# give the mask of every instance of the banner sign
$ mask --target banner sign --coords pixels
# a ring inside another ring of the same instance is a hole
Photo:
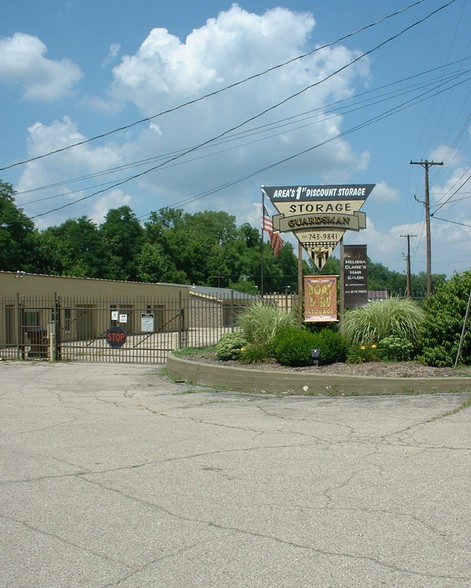
[[[326,276],[320,275],[318,276],[306,276],[304,279],[304,322],[330,322],[337,321],[337,276]]]
[[[367,245],[344,245],[344,265],[343,269],[344,275],[344,300],[345,308],[348,309],[366,306],[368,302],[367,269]]]

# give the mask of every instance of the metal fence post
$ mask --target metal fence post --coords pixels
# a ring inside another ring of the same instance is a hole
[[[17,360],[24,359],[24,344],[22,347],[22,325],[20,307],[20,296],[18,291],[16,294],[15,311],[16,333],[16,352]]]
[[[179,291],[179,295],[178,299],[179,307],[179,337],[178,342],[179,348],[180,350],[183,346],[183,341],[184,319],[184,310],[182,302],[182,293],[180,289]]]
[[[231,289],[231,329],[233,333],[234,331],[234,322],[235,324],[234,315],[234,290]]]

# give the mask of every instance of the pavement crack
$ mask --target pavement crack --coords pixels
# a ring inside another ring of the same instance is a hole
[[[107,555],[85,547],[75,542],[65,539],[56,533],[52,533],[40,528],[39,527],[28,522],[11,516],[0,514],[0,518],[2,519],[22,526],[29,530],[49,538],[60,542],[66,545],[77,549],[84,553],[92,555],[113,563],[117,563],[129,569],[134,569],[127,564],[121,561]]]
[[[464,576],[448,574],[440,574],[417,570],[410,569],[403,566],[393,564],[377,557],[366,555],[353,554],[346,551],[341,551],[325,549],[311,545],[286,539],[277,535],[268,533],[263,533],[252,530],[239,527],[235,525],[228,525],[207,520],[178,513],[153,502],[136,497],[98,481],[88,480],[88,481],[129,500],[151,508],[175,519],[183,521],[207,526],[214,529],[228,532],[237,533],[244,536],[276,542],[281,545],[308,551],[314,554],[330,557],[337,557],[355,561],[364,561],[372,563],[385,569],[403,573],[413,576],[432,579],[447,580],[471,581],[471,576]]]

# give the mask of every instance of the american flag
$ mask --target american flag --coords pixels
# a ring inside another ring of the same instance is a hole
[[[279,232],[273,230],[273,223],[271,218],[265,206],[263,206],[263,214],[262,229],[268,233],[271,245],[275,256],[278,256],[284,243],[279,233]]]

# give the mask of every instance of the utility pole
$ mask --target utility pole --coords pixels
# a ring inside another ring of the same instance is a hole
[[[430,207],[429,184],[429,167],[436,165],[443,165],[443,162],[437,162],[425,160],[418,162],[410,161],[410,165],[421,165],[425,170],[425,199],[424,203],[425,207],[426,237],[426,267],[427,289],[426,293],[429,297],[432,292],[432,283],[431,260],[431,243],[430,220]]]
[[[412,293],[411,270],[410,244],[411,237],[417,237],[417,235],[406,234],[408,235],[401,235],[401,237],[407,238],[407,247],[406,264],[407,272],[406,274],[407,278],[406,293],[406,297],[411,297]]]

